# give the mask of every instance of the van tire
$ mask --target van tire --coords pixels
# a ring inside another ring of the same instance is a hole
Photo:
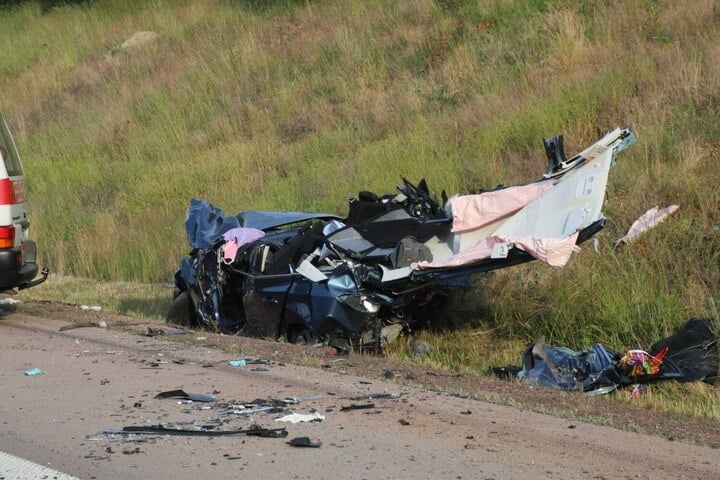
[[[168,323],[188,327],[193,327],[197,326],[197,322],[196,318],[194,305],[188,291],[184,291],[177,295],[173,300],[166,316],[166,323]]]

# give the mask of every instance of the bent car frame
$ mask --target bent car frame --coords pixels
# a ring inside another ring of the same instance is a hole
[[[605,227],[605,218],[601,213],[609,171],[618,153],[634,142],[634,134],[627,128],[614,130],[583,151],[567,160],[560,135],[544,141],[549,167],[540,179],[526,184],[445,198],[441,206],[432,196],[424,180],[416,186],[404,179],[396,194],[380,196],[365,191],[350,201],[346,218],[320,213],[247,211],[229,217],[207,202],[193,199],[186,214],[185,225],[191,250],[174,277],[175,295],[167,317],[168,322],[217,329],[223,332],[274,338],[307,344],[328,344],[343,349],[380,347],[428,320],[437,310],[450,290],[468,286],[469,276],[538,259],[556,267],[563,266],[579,245]]]

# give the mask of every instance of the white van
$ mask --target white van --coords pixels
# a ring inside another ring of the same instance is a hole
[[[43,269],[41,278],[33,280],[39,270],[36,261],[36,245],[29,237],[29,224],[27,206],[27,191],[23,168],[13,139],[4,119],[0,113],[0,176],[0,292],[10,290],[15,288],[20,289],[28,288],[39,284],[46,280],[48,273],[47,267]]]

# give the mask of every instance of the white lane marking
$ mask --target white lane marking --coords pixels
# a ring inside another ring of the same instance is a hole
[[[59,480],[80,480],[75,477],[32,462],[10,454],[0,451],[0,480],[36,480],[40,479]]]

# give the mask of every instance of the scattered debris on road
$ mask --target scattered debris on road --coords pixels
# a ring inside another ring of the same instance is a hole
[[[34,369],[27,370],[23,373],[27,376],[36,376],[41,375],[46,373],[46,372],[38,368],[32,368]]]

